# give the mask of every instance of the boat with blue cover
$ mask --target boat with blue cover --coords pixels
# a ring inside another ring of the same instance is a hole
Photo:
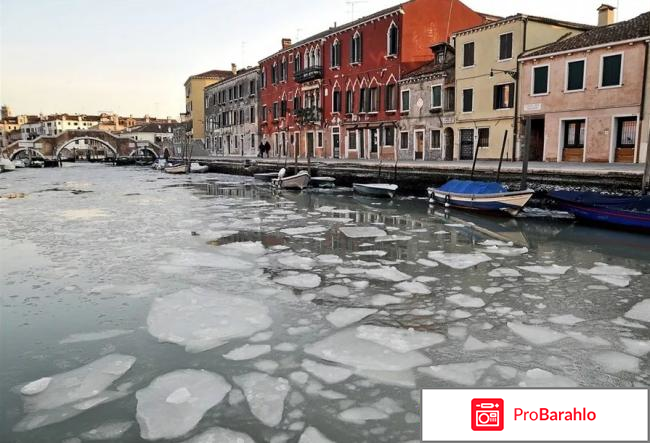
[[[502,183],[465,180],[451,180],[441,187],[428,189],[430,203],[438,203],[448,207],[455,207],[459,208],[500,213],[507,213],[515,217],[528,202],[535,192],[531,189],[510,192]]]
[[[593,192],[561,191],[552,191],[547,194],[552,199],[563,209],[575,215],[578,220],[606,224],[614,227],[641,230],[650,233],[650,196],[644,196],[638,197],[614,196]]]

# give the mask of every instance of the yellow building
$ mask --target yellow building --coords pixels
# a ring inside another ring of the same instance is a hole
[[[499,159],[504,137],[507,141],[504,157],[512,159],[515,155],[516,138],[515,127],[515,116],[518,112],[517,93],[516,88],[519,75],[517,58],[523,52],[593,28],[591,26],[526,15],[519,14],[452,34],[453,43],[456,51],[456,112],[454,125],[454,159],[472,160],[478,146],[478,159]]]
[[[191,121],[191,139],[204,141],[205,134],[204,113],[205,113],[204,96],[204,91],[206,87],[233,76],[233,72],[226,70],[212,70],[206,72],[190,76],[185,83],[186,110],[183,116],[185,121]]]

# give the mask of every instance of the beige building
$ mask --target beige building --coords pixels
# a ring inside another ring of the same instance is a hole
[[[516,89],[519,76],[517,59],[522,52],[551,43],[588,30],[591,26],[520,14],[452,34],[452,41],[456,51],[456,116],[453,128],[455,137],[453,159],[472,160],[478,147],[478,159],[498,159],[504,139],[506,140],[505,158],[512,159],[515,155],[516,138],[515,127],[515,116],[518,112],[517,94]]]
[[[212,70],[206,72],[190,76],[185,83],[186,111],[182,116],[184,121],[191,122],[190,135],[192,140],[198,140],[204,142],[205,134],[205,117],[204,94],[205,88],[233,76],[232,70]]]

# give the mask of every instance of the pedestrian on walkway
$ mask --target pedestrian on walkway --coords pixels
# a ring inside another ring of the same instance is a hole
[[[270,156],[271,146],[268,140],[267,140],[264,147],[266,154],[267,158],[271,157]]]
[[[263,158],[264,154],[265,148],[263,141],[261,141],[259,146],[258,147],[258,152],[259,150],[258,156],[259,158]]]

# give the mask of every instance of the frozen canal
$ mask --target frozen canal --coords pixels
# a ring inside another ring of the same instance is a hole
[[[0,367],[0,442],[74,442],[107,439],[132,442],[158,439],[195,442],[405,442],[419,439],[418,406],[420,388],[481,386],[647,386],[650,382],[650,238],[527,218],[523,220],[488,219],[428,209],[425,199],[397,199],[392,203],[361,199],[342,192],[272,194],[246,178],[219,176],[174,177],[143,169],[78,164],[60,169],[22,170],[0,175],[0,193],[26,192],[26,199],[0,199],[0,293],[2,297]]]

